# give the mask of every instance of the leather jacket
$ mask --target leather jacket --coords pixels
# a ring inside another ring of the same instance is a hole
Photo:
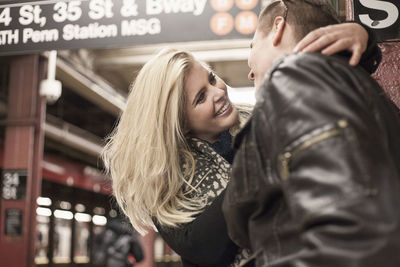
[[[252,117],[235,139],[234,146],[238,150],[235,155],[231,180],[226,190],[223,209],[231,239],[241,247],[249,248],[253,251],[257,266],[284,267],[400,267],[400,128],[399,112],[387,98],[377,83],[360,67],[353,68],[348,66],[348,59],[339,56],[329,57],[323,55],[301,53],[282,57],[273,64],[257,94],[257,101]]]

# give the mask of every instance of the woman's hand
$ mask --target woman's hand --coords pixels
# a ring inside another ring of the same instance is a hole
[[[360,25],[356,23],[342,23],[319,28],[306,35],[295,47],[294,52],[298,52],[302,51],[307,52],[314,52],[321,51],[322,54],[329,55],[335,54],[335,53],[346,50],[352,52],[352,56],[349,63],[352,67],[358,64],[363,53],[367,47],[368,37],[368,32]]]

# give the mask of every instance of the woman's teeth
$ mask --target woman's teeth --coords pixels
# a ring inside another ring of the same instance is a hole
[[[229,107],[230,103],[227,101],[223,107],[222,106],[221,110],[216,113],[217,116],[220,115],[226,111]]]

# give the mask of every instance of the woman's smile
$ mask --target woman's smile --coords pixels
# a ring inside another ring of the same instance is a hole
[[[225,103],[221,108],[216,114],[217,117],[222,117],[226,115],[229,115],[232,110],[232,106],[228,99],[227,98]]]

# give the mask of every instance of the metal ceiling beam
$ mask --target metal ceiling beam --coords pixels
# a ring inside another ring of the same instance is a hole
[[[46,113],[46,121],[44,125],[45,137],[52,139],[64,145],[75,149],[79,151],[84,152],[90,155],[98,158],[103,148],[103,143],[102,139],[96,136],[85,130],[68,123]],[[7,104],[0,101],[0,115],[3,115],[7,113]]]
[[[91,134],[87,133],[82,133],[79,135],[74,133],[69,129],[74,126],[64,122],[61,127],[55,125],[48,122],[44,124],[45,136],[54,140],[69,147],[73,148],[86,153],[92,156],[97,157],[99,156],[103,148],[100,140],[94,140],[94,138],[88,137]],[[80,131],[84,131],[81,128]]]
[[[179,49],[190,51],[199,59],[210,63],[214,62],[247,61],[249,53],[249,48],[250,40],[246,39],[242,39],[238,40],[231,40],[211,41],[195,42],[156,44],[117,49],[111,49],[93,50],[96,55],[94,59],[94,65],[103,69],[119,69],[124,66],[139,66],[145,64],[150,59],[160,50],[165,47],[173,47]]]
[[[117,116],[119,115],[126,105],[126,96],[116,90],[99,76],[89,70],[78,70],[76,66],[59,57],[57,58],[57,79],[58,79],[71,90],[105,110]]]

